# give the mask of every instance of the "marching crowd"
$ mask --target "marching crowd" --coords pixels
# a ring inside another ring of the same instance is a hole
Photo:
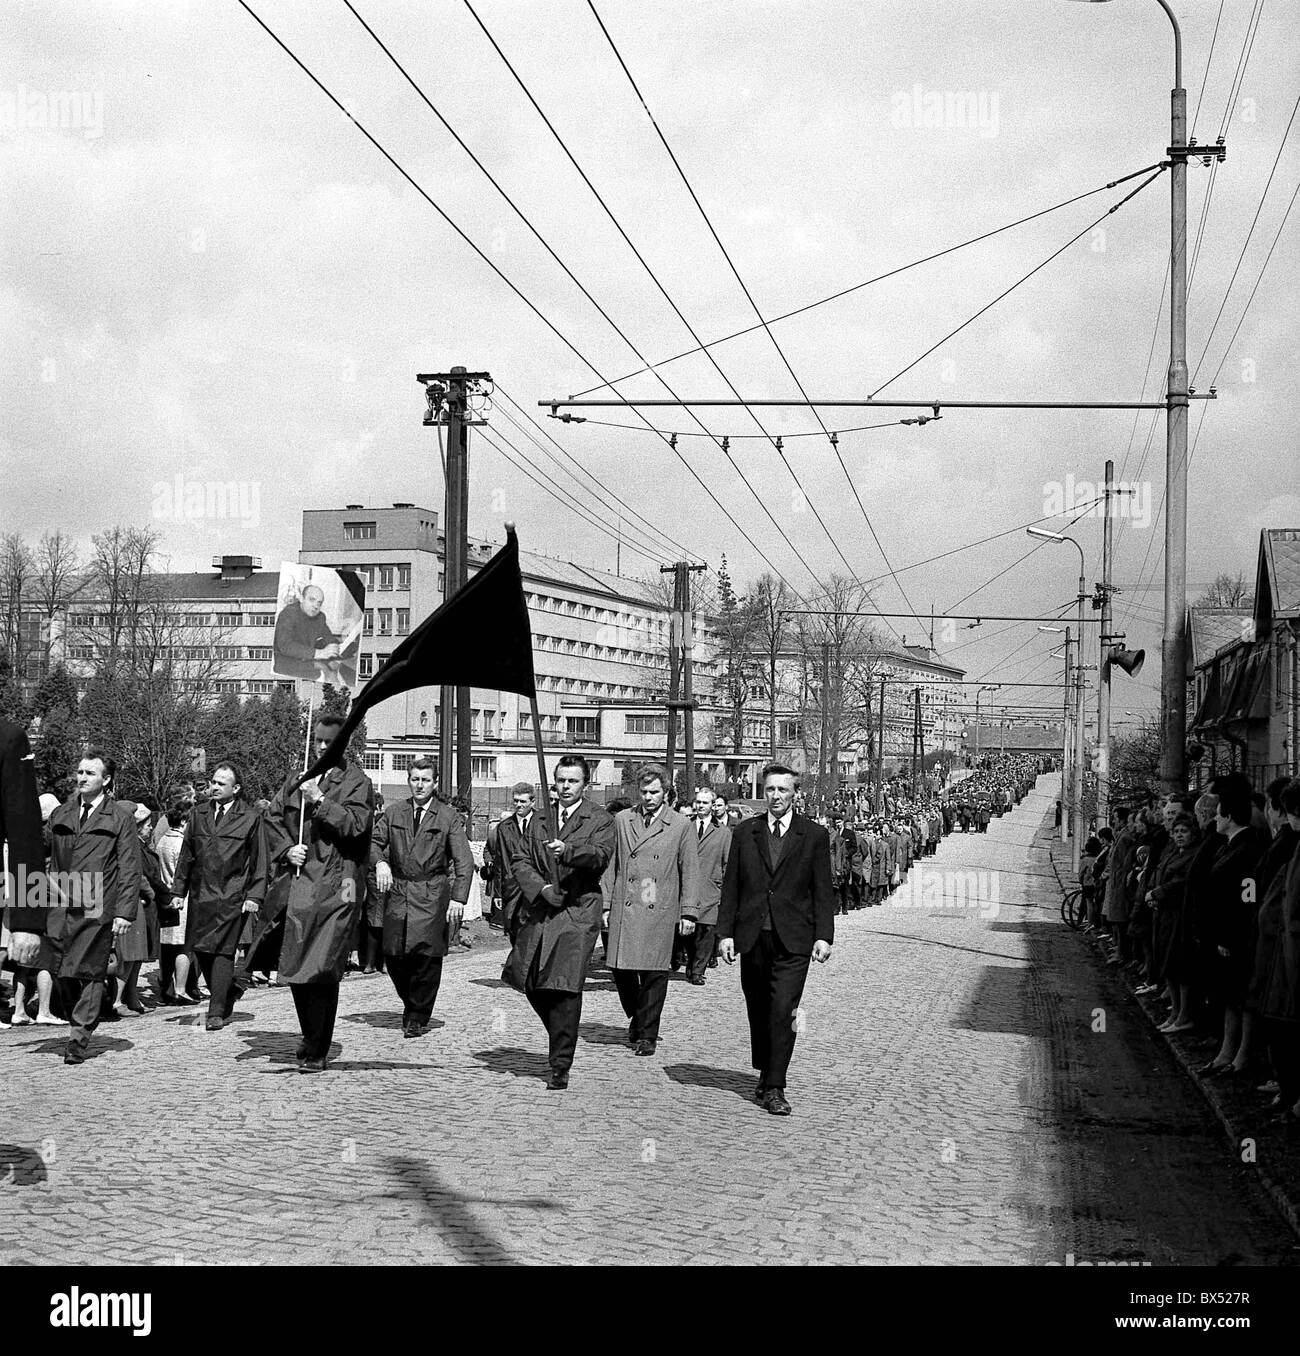
[[[37,795],[26,735],[0,720],[0,826],[6,850],[6,950],[14,988],[1,1024],[66,1027],[65,1064],[82,1064],[98,1026],[158,1007],[207,1004],[203,1027],[221,1032],[248,989],[269,982],[290,987],[302,1034],[296,1057],[303,1072],[323,1072],[330,1053],[342,977],[349,968],[387,972],[402,1008],[404,1038],[428,1032],[445,958],[486,895],[490,919],[511,941],[502,977],[525,995],[548,1031],[551,1089],[567,1087],[587,971],[598,936],[629,1025],[628,1043],[639,1056],[655,1052],[671,972],[681,969],[696,987],[719,961],[741,960],[759,1102],[775,1114],[790,1114],[783,1087],[793,1044],[791,1021],[809,961],[830,959],[834,914],[882,903],[946,832],[979,831],[1021,799],[1045,765],[1033,759],[991,757],[947,792],[910,798],[894,787],[877,815],[806,817],[796,772],[776,763],[763,772],[767,813],[746,817],[707,786],[678,811],[666,769],[651,764],[639,772],[636,800],[600,806],[587,796],[587,763],[574,753],[557,760],[550,807],[537,808],[533,785],[515,785],[512,806],[479,844],[469,842],[470,807],[438,796],[432,760],[417,758],[408,771],[409,796],[386,806],[356,763],[333,752],[340,719],[326,714],[313,727],[321,776],[290,781],[272,801],[248,802],[234,762],[215,762],[204,798],[189,784],[175,786],[161,812],[114,795],[115,761],[105,750],[87,749],[77,766],[72,796]],[[142,966],[158,964],[155,991],[141,983]]]
[[[1203,795],[1150,795],[1112,809],[1109,822],[1084,846],[1081,873],[1087,929],[1100,941],[1110,965],[1125,970],[1139,993],[1163,1001],[1169,1011],[1160,1031],[1198,1045],[1205,1056],[1199,1074],[1255,1086],[1280,1125],[1300,1127],[1300,821],[1300,781],[1281,776],[1256,793],[1243,773],[1216,776]]]

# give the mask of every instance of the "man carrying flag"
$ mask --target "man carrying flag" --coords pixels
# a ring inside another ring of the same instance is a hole
[[[291,987],[303,1036],[297,1051],[300,1072],[324,1071],[334,1030],[340,987],[366,891],[366,878],[374,811],[374,786],[361,769],[345,758],[344,763],[279,792],[266,812],[271,859],[280,869],[279,888],[288,892],[278,978]],[[330,749],[344,722],[340,716],[328,714],[318,717],[313,731],[318,758]]]

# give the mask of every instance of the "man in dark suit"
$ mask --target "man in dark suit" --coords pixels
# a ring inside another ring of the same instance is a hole
[[[15,966],[34,967],[46,926],[47,908],[35,903],[29,880],[45,871],[45,854],[41,812],[34,771],[34,758],[25,732],[17,725],[0,717],[0,837],[11,887],[6,923],[10,930],[9,957]],[[5,897],[4,889],[0,889],[0,901]]]
[[[763,770],[763,785],[768,811],[735,827],[723,885],[718,927],[720,956],[730,965],[741,955],[741,979],[750,1027],[752,1064],[760,1072],[755,1097],[771,1115],[789,1115],[792,1109],[784,1094],[787,1073],[795,1042],[795,1015],[801,998],[810,958],[824,964],[831,956],[834,931],[835,897],[831,882],[830,846],[826,829],[793,811],[799,776],[791,769],[774,763]]]
[[[546,1027],[549,1042],[550,1090],[567,1089],[576,1044],[586,970],[600,929],[603,909],[601,878],[616,846],[614,820],[605,810],[584,799],[590,771],[584,758],[570,753],[559,758],[555,771],[559,828],[548,840],[538,814],[531,817],[527,836],[513,853],[512,870],[522,894],[518,927],[508,966],[514,983],[523,990]]]
[[[190,813],[170,890],[178,903],[188,897],[186,946],[194,953],[210,993],[205,1029],[216,1032],[224,1028],[246,986],[235,979],[235,956],[246,914],[259,912],[268,887],[269,865],[265,827],[260,813],[243,799],[241,773],[232,763],[222,761],[212,769],[209,800]]]
[[[528,835],[535,810],[534,788],[528,783],[519,781],[512,789],[513,810],[510,816],[501,820],[497,827],[495,866],[500,890],[502,925],[512,945],[517,932],[522,895],[513,872],[513,858]]]
[[[377,818],[369,855],[379,890],[384,896],[383,949],[388,972],[403,1006],[403,1037],[416,1038],[426,1034],[438,993],[449,940],[459,931],[475,867],[460,814],[450,805],[434,796],[435,770],[432,759],[423,756],[413,762],[407,776],[412,797],[394,805],[385,817]]]
[[[52,895],[48,934],[53,972],[57,974],[65,1008],[70,1012],[70,1034],[63,1061],[70,1066],[84,1063],[91,1037],[100,1020],[113,940],[128,932],[140,906],[143,867],[138,835],[132,813],[110,797],[116,769],[113,759],[93,748],[80,760],[76,772],[77,794],[53,813],[50,820]]]

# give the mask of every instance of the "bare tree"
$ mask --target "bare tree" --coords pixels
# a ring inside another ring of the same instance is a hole
[[[24,598],[30,592],[35,566],[34,554],[18,532],[0,535],[0,641],[3,647],[0,653],[8,661],[13,676],[18,680],[25,676],[25,661],[22,616]]]
[[[759,617],[757,602],[754,598],[743,598],[735,594],[724,554],[718,573],[716,588],[716,613],[718,682],[713,693],[728,713],[719,723],[719,743],[729,747],[733,756],[728,762],[728,777],[737,777],[745,740],[745,721],[754,667],[754,653],[758,643]]]
[[[793,595],[784,581],[765,573],[758,581],[751,595],[755,611],[756,655],[762,665],[769,703],[769,758],[775,762],[777,755],[777,716],[781,661],[791,641],[791,624],[786,612],[793,603]]]
[[[92,648],[97,670],[115,670],[124,650],[132,649],[143,614],[159,595],[153,576],[159,536],[155,529],[116,526],[92,538],[93,550],[87,573],[85,597],[96,605],[92,621],[83,624],[86,629],[79,642]]]
[[[40,611],[45,652],[42,672],[48,671],[56,615],[65,610],[84,582],[80,567],[78,549],[72,538],[60,530],[43,533],[35,555],[35,575],[32,596]]]
[[[1235,577],[1225,572],[1218,574],[1213,581],[1196,600],[1193,605],[1199,607],[1218,607],[1233,608],[1254,606],[1254,588],[1248,583],[1243,571],[1239,571]]]

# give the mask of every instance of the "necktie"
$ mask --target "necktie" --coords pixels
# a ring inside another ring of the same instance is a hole
[[[644,820],[644,825],[647,830],[650,826],[654,818],[654,812],[645,812],[643,816]]]
[[[90,809],[89,805],[83,803],[80,812],[79,823],[78,827],[79,829],[85,825]]]
[[[698,838],[702,840],[705,830],[705,823],[702,819],[698,826]]]
[[[413,820],[414,822],[414,831],[418,833],[424,813],[424,808],[417,806],[414,810]]]
[[[214,821],[215,825],[219,826],[226,812],[227,805],[223,804],[217,807]]]
[[[782,836],[782,828],[780,820],[776,820],[774,823],[773,833],[772,835],[774,839],[779,841]]]

